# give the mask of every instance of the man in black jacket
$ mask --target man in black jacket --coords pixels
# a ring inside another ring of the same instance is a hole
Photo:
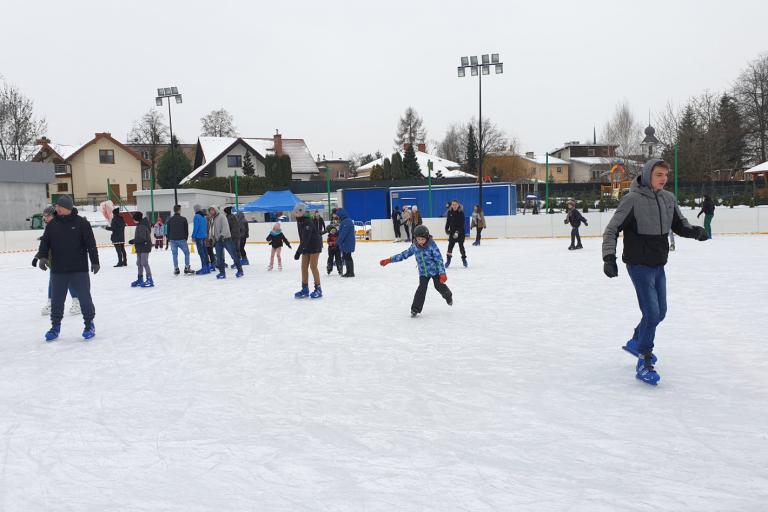
[[[232,208],[229,206],[224,208],[224,212],[227,220],[230,232],[234,253],[232,256],[234,261],[230,268],[242,268],[242,256],[240,251],[241,241],[241,225],[236,216],[232,212]]]
[[[50,252],[51,270],[51,322],[52,326],[45,336],[46,341],[53,341],[59,336],[66,294],[69,288],[75,290],[79,299],[85,326],[82,336],[88,341],[95,336],[95,328],[94,324],[95,310],[90,291],[90,282],[88,274],[88,259],[90,259],[91,270],[95,275],[100,269],[97,247],[92,229],[88,221],[73,211],[74,207],[73,201],[69,196],[63,195],[57,200],[56,207],[57,215],[45,228],[36,256],[39,268],[44,271],[48,269]]]
[[[174,275],[180,275],[178,264],[178,250],[180,249],[184,253],[185,261],[184,275],[194,274],[190,267],[190,252],[188,246],[189,229],[188,224],[188,220],[180,214],[181,206],[176,204],[173,209],[174,214],[167,221],[168,237],[171,248],[174,267]]]
[[[656,327],[665,317],[667,309],[665,265],[669,254],[668,235],[670,230],[683,237],[704,241],[708,238],[704,229],[699,226],[691,226],[682,214],[673,194],[664,190],[669,175],[669,164],[660,159],[652,159],[645,164],[640,175],[633,181],[628,194],[622,199],[604,232],[602,249],[605,275],[612,278],[617,276],[616,252],[617,238],[620,231],[624,231],[622,259],[626,266],[635,289],[642,317],[631,338],[623,349],[639,358],[636,367],[636,377],[644,382],[655,385],[660,379],[654,367],[657,358],[653,353]]]

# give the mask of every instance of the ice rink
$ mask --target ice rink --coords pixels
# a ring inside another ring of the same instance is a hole
[[[408,311],[418,279],[414,259],[380,268],[378,260],[408,247],[403,243],[358,243],[354,280],[323,273],[323,300],[294,300],[299,284],[298,265],[286,250],[283,272],[266,272],[267,246],[248,245],[250,264],[243,279],[173,276],[170,252],[151,252],[155,289],[130,289],[136,267],[111,268],[117,259],[112,248],[100,249],[102,271],[92,279],[97,335],[90,343],[81,340],[82,318],[66,314],[60,339],[47,345],[42,339],[50,321],[41,315],[49,275],[31,267],[32,253],[0,255],[2,341],[0,345],[0,511],[185,511],[764,511],[768,505],[768,307],[768,236],[723,236],[704,243],[680,239],[667,267],[669,312],[656,337],[660,386],[653,388],[634,379],[634,360],[620,349],[639,319],[634,291],[623,265],[616,280],[603,276],[599,239],[585,239],[583,251],[567,251],[567,239],[486,240],[480,248],[468,246],[470,267],[447,271],[455,305],[449,308],[431,286],[422,316],[412,320]]]

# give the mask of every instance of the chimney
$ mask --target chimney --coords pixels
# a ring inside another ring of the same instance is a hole
[[[534,159],[535,157],[535,153],[533,152],[526,152],[526,154],[525,154],[527,158]]]
[[[102,132],[100,133],[99,132],[95,133],[95,136],[98,137],[100,136],[111,137],[111,133],[109,132]]]
[[[417,146],[418,151],[421,152],[426,153],[426,144],[424,143],[418,143]]]
[[[37,145],[50,144],[51,140],[44,136],[42,136],[42,137],[36,140],[35,143]]]
[[[282,136],[276,128],[276,132],[273,137],[274,145],[274,152],[276,156],[282,156],[283,152]]]

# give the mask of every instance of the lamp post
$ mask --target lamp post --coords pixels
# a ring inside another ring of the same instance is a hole
[[[465,57],[461,57],[461,65],[457,67],[458,78],[466,77],[466,69],[469,68],[471,76],[478,76],[479,105],[478,156],[479,205],[484,209],[483,198],[483,141],[482,118],[482,75],[490,75],[490,67],[492,64],[495,68],[495,74],[503,74],[503,63],[499,61],[499,53],[492,53],[489,59],[489,54],[483,54],[479,62],[477,56]]]
[[[173,141],[172,121],[171,112],[171,98],[175,98],[177,104],[182,104],[182,96],[178,91],[178,87],[157,88],[158,94],[156,98],[156,105],[162,107],[164,98],[168,99],[169,118],[170,138],[170,144],[172,163],[171,169],[174,177],[174,205],[178,205],[177,187],[178,181],[175,177],[176,170],[175,167],[176,162]]]
[[[427,162],[428,172],[428,185],[429,193],[428,197],[429,217],[433,217],[432,206],[432,177],[433,163],[431,159]]]

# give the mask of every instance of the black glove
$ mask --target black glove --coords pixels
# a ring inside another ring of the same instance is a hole
[[[33,267],[37,267],[38,263],[38,258],[36,257],[34,257],[32,261],[32,265]]]
[[[612,254],[607,255],[603,258],[604,262],[604,273],[608,278],[613,278],[618,276],[618,267],[616,263],[616,256]]]
[[[693,227],[695,234],[694,238],[699,241],[705,241],[709,239],[709,237],[706,232],[706,231],[703,227],[699,226],[695,226]]]
[[[294,255],[294,260],[298,260],[300,257],[301,253],[297,250]]]
[[[100,269],[100,265],[97,263],[91,265],[91,270],[94,275],[97,274]]]
[[[48,268],[49,262],[48,258],[39,258],[38,263],[39,268],[45,272]]]
[[[567,224],[568,223],[568,219],[565,219],[564,222],[564,224]]]
[[[585,226],[589,227],[588,226],[588,224],[586,220],[584,222]]]
[[[128,241],[129,245],[133,245],[135,244],[135,240],[133,239],[132,239]]]

